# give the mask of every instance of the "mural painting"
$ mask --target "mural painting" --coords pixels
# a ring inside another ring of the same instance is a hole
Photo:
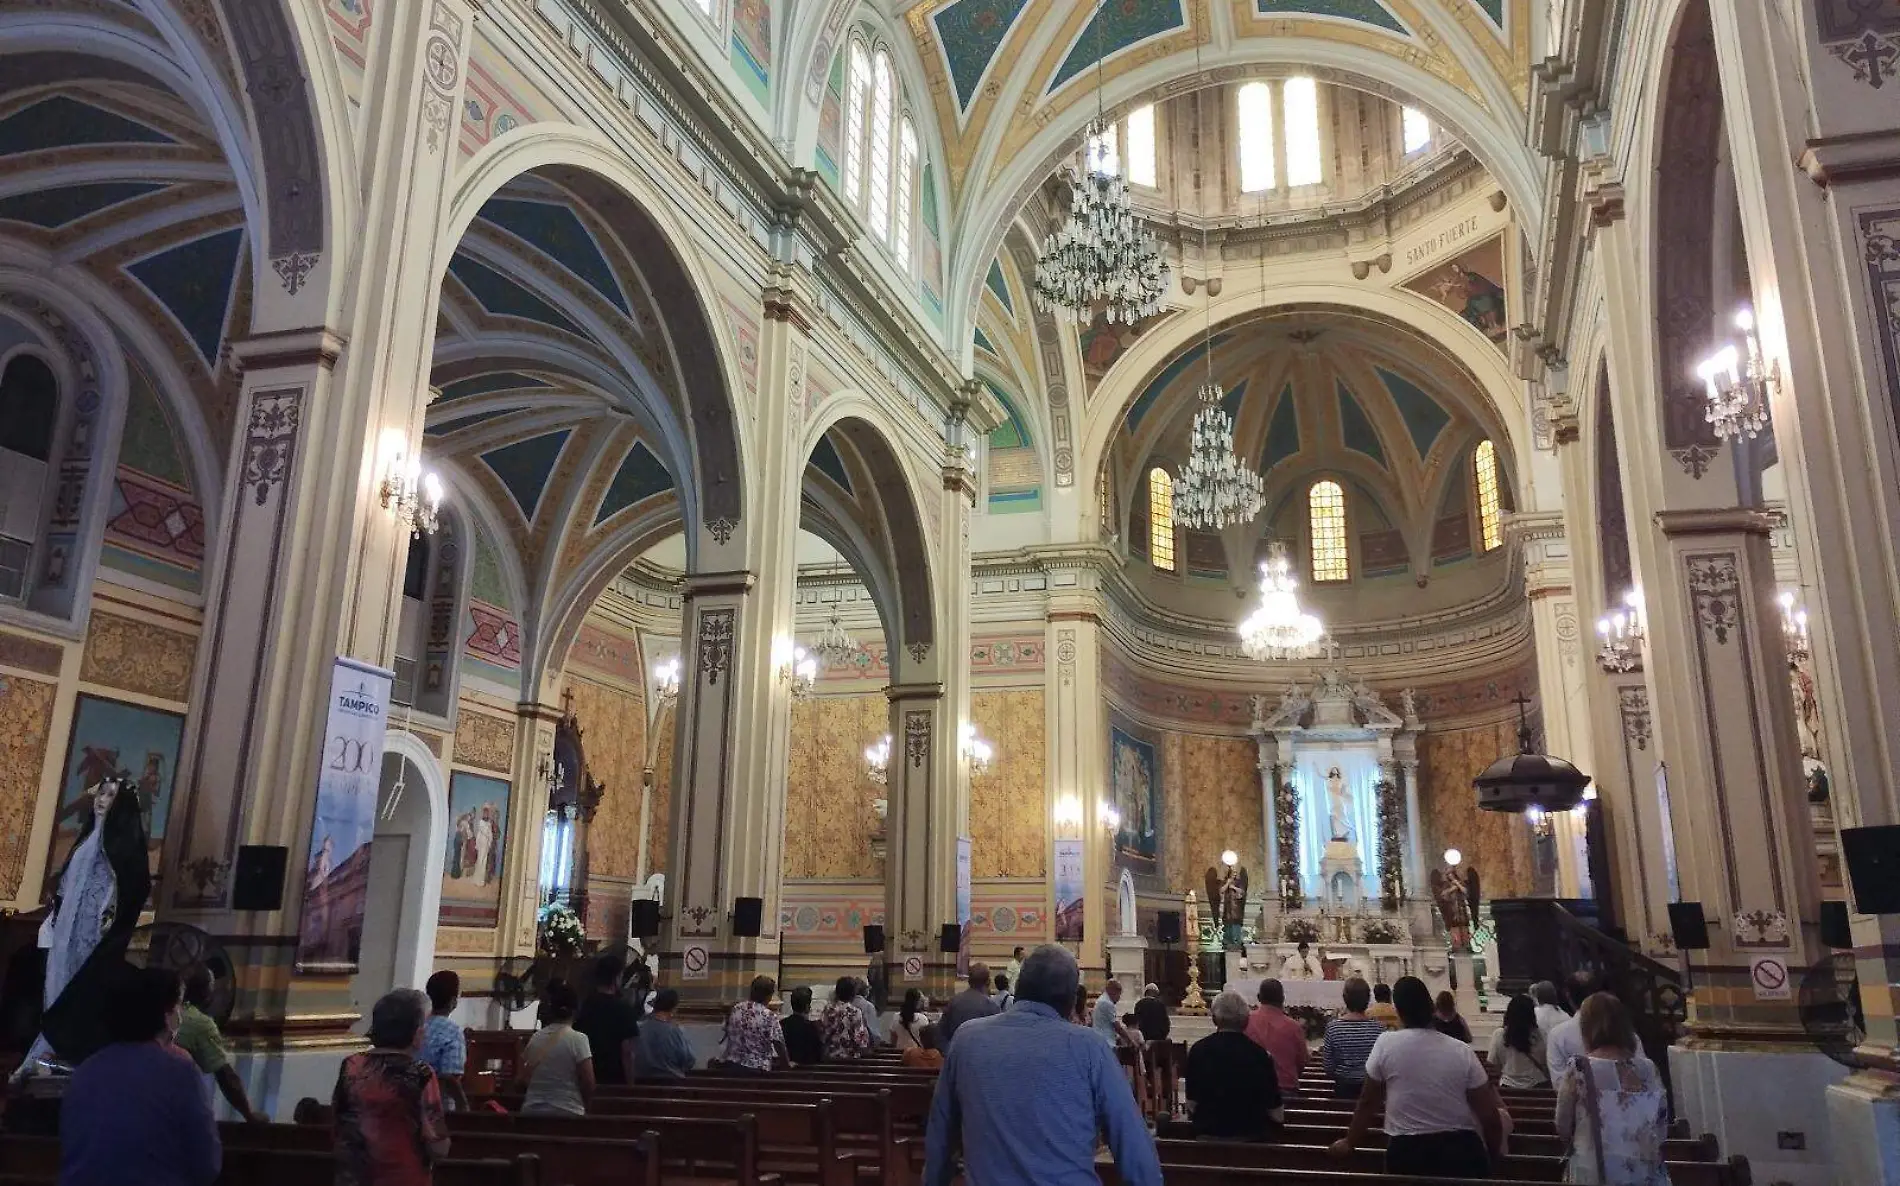
[[[1118,863],[1138,874],[1154,874],[1157,870],[1157,823],[1159,816],[1159,785],[1154,747],[1112,727],[1110,765],[1112,785],[1112,802],[1121,820],[1114,838]]]
[[[445,852],[439,921],[445,924],[468,926],[493,926],[498,919],[501,896],[501,877],[507,837],[507,816],[510,786],[505,780],[458,771],[452,775],[449,797],[449,824]]]
[[[1470,249],[1451,260],[1428,270],[1406,283],[1406,288],[1437,301],[1463,318],[1502,348],[1508,334],[1503,248],[1501,235]]]
[[[107,776],[131,779],[139,788],[152,872],[156,875],[172,794],[184,720],[181,715],[81,693],[78,697],[46,869],[47,893],[78,836],[79,824],[90,813],[93,789]]]

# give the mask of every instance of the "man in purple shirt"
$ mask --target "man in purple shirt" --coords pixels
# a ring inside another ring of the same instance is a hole
[[[957,1152],[961,1149],[964,1177],[971,1186],[1100,1186],[1094,1162],[1097,1131],[1103,1132],[1125,1186],[1160,1186],[1162,1179],[1156,1150],[1113,1049],[1091,1030],[1066,1020],[1081,978],[1075,958],[1065,947],[1044,944],[1024,961],[1016,987],[1017,1000],[1007,1013],[964,1021],[951,1047],[935,1093],[927,1129],[924,1186],[950,1186],[957,1173]]]
[[[143,1186],[211,1186],[221,1170],[221,1144],[199,1074],[189,1057],[169,1043],[178,1022],[183,989],[177,973],[159,968],[127,969],[117,977],[110,993],[104,1019],[110,1043],[86,1059],[74,1073],[61,1107],[61,1186],[123,1186],[130,1174]]]

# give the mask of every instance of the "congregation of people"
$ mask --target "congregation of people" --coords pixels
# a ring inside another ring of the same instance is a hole
[[[1662,1186],[1669,1105],[1655,1066],[1641,1054],[1628,1010],[1608,991],[1590,994],[1572,1014],[1551,983],[1509,1001],[1481,1056],[1454,999],[1407,975],[1389,986],[1353,978],[1341,984],[1342,1007],[1313,1042],[1277,979],[1262,981],[1252,1002],[1231,990],[1218,993],[1207,1008],[1213,1032],[1191,1043],[1177,1067],[1169,1041],[1179,1022],[1153,983],[1131,1002],[1114,978],[1092,1000],[1073,954],[1057,945],[1017,953],[1003,973],[972,962],[962,988],[938,1009],[915,987],[882,1016],[864,980],[841,976],[816,1016],[810,987],[791,990],[780,1013],[775,980],[761,975],[726,1016],[717,1053],[702,1061],[674,1014],[680,997],[670,986],[629,999],[623,965],[609,956],[593,967],[586,997],[559,980],[546,986],[507,1092],[520,1115],[590,1117],[605,1095],[709,1073],[765,1077],[851,1061],[936,1073],[923,1136],[925,1186],[1094,1183],[1102,1147],[1130,1186],[1162,1182],[1156,1139],[1165,1124],[1212,1141],[1274,1141],[1292,1109],[1317,1096],[1355,1101],[1332,1155],[1349,1158],[1381,1129],[1385,1171],[1412,1177],[1490,1178],[1510,1145],[1512,1099],[1540,1091],[1554,1095],[1555,1131],[1569,1149],[1566,1180],[1630,1186]],[[152,1168],[140,1181],[200,1186],[219,1180],[220,1144],[206,1083],[219,1091],[237,1117],[260,1122],[206,1012],[204,978],[132,969],[115,984],[108,1019],[112,1042],[76,1071],[65,1103],[60,1183],[78,1186],[119,1182],[129,1158]],[[344,1058],[328,1106],[307,1100],[298,1113],[331,1125],[338,1186],[417,1186],[454,1147],[450,1115],[472,1109],[466,1032],[454,1019],[461,985],[447,970],[430,977],[423,991],[396,990],[375,1003],[368,1019],[368,1048]],[[1179,1073],[1180,1096],[1170,1082],[1157,1104],[1140,1103],[1139,1078]]]

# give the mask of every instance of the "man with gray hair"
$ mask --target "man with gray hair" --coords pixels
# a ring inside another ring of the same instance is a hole
[[[989,994],[991,982],[988,966],[981,961],[969,964],[967,980],[968,987],[950,1000],[943,1010],[938,1021],[939,1037],[942,1048],[947,1051],[958,1029],[968,1021],[995,1015],[1000,1010]]]
[[[1122,1181],[1129,1186],[1160,1186],[1162,1178],[1156,1150],[1113,1050],[1094,1033],[1067,1020],[1081,979],[1075,956],[1059,945],[1042,945],[1025,958],[1016,985],[1017,1001],[1007,1013],[965,1022],[942,1070],[927,1126],[924,1186],[949,1186],[958,1173],[957,1152],[961,1148],[964,1179],[973,1186],[1100,1186],[1094,1162],[1097,1131],[1103,1132]]]
[[[1186,1067],[1186,1090],[1192,1125],[1197,1136],[1227,1139],[1260,1139],[1270,1127],[1285,1121],[1278,1074],[1273,1056],[1246,1035],[1250,1006],[1240,994],[1228,989],[1217,995],[1209,1010],[1217,1032],[1196,1042],[1189,1051]]]

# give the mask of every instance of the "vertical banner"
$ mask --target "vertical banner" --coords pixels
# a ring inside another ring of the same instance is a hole
[[[1057,839],[1054,847],[1055,920],[1054,936],[1057,941],[1080,942],[1083,937],[1084,909],[1083,843],[1082,839]]]
[[[371,844],[374,832],[387,713],[394,674],[344,657],[336,658],[318,777],[314,817],[306,867],[297,956],[300,971],[354,972],[357,966],[367,895]]]
[[[956,904],[957,921],[960,925],[960,943],[957,961],[957,972],[959,976],[967,975],[970,957],[972,908],[972,842],[970,837],[959,837],[957,843]]]

